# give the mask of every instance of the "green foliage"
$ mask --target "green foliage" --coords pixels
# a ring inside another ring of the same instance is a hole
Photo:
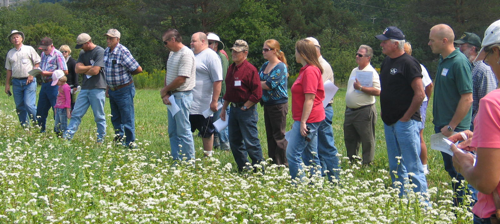
[[[158,70],[154,69],[152,73],[147,73],[149,72],[143,71],[143,72],[133,76],[134,84],[136,88],[162,88],[164,85],[165,81],[165,77],[166,71],[164,70]]]

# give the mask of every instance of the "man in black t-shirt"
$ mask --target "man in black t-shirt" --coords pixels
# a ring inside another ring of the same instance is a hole
[[[406,54],[404,50],[405,37],[402,32],[396,27],[391,26],[385,29],[384,33],[375,37],[381,41],[382,52],[387,56],[381,66],[380,78],[381,88],[380,98],[381,106],[381,116],[384,123],[385,133],[391,177],[393,182],[397,181],[401,182],[401,185],[393,184],[400,189],[400,195],[403,195],[405,191],[404,186],[411,177],[411,182],[417,186],[413,191],[423,193],[427,192],[427,184],[420,158],[420,144],[419,129],[421,120],[419,109],[425,95],[422,80],[420,63],[411,56]],[[397,179],[394,173],[395,169],[397,172]],[[409,178],[408,173],[414,173]]]

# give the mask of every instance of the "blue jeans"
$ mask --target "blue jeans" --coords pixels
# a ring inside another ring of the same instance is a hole
[[[306,141],[305,137],[300,134],[300,121],[294,121],[292,128],[289,134],[287,147],[286,152],[290,173],[292,180],[304,177],[304,173],[298,172],[303,169],[301,162],[308,166],[311,165],[320,165],[317,148],[318,148],[318,129],[321,122],[313,123],[307,123],[310,132],[307,136],[311,141]],[[314,169],[311,170],[313,173]]]
[[[471,205],[472,206],[477,200],[477,190],[473,188],[469,183],[467,188],[471,191],[464,192],[464,190],[460,190],[459,188],[462,183],[465,179],[461,174],[456,171],[453,165],[452,156],[442,152],[443,162],[444,162],[445,170],[447,171],[451,178],[454,178],[460,182],[456,183],[452,182],[452,186],[453,190],[457,195],[457,196],[456,200],[452,200],[454,201],[454,205],[457,206],[462,203],[463,199],[463,198],[466,194],[472,196],[473,201]],[[439,127],[435,127],[435,133],[440,133],[443,126]],[[454,132],[459,132],[464,131],[463,129],[455,129]]]
[[[51,86],[51,82],[46,82],[48,83],[42,83],[42,85],[41,89],[39,93],[39,98],[37,108],[37,118],[38,124],[41,128],[41,132],[45,132],[46,126],[46,119],[47,119],[50,108],[54,109],[55,104],[57,99],[58,91],[58,87],[57,85],[53,86]],[[56,131],[55,127],[54,126],[54,131]],[[54,111],[54,115],[55,117],[55,113]]]
[[[420,157],[420,153],[421,149],[419,131],[420,125],[420,121],[411,120],[407,122],[402,122],[398,120],[397,122],[391,125],[384,124],[389,163],[390,173],[393,183],[397,180],[402,184],[400,187],[400,196],[405,194],[404,184],[408,178],[408,173],[412,173],[415,174],[410,177],[412,183],[416,185],[414,191],[423,193],[427,192],[427,183]],[[393,171],[397,170],[397,178],[393,172]],[[401,157],[399,163],[397,158]]]
[[[115,132],[115,136],[125,137],[127,147],[130,143],[135,141],[135,121],[134,104],[133,100],[136,92],[134,84],[132,84],[117,90],[113,91],[109,88],[108,92],[110,105],[112,118],[111,119]]]
[[[36,121],[36,115],[37,111],[36,102],[36,93],[37,83],[36,78],[33,78],[33,82],[27,85],[26,84],[27,78],[23,79],[18,79],[12,78],[12,86],[14,99],[16,106],[16,111],[18,115],[19,120],[22,126],[29,126],[29,120]]]
[[[229,144],[228,129],[227,127],[219,132],[216,129],[215,134],[219,136],[220,142],[222,146],[223,142],[225,144]],[[213,122],[218,121],[216,120],[220,119],[220,115],[222,108],[213,114]],[[223,105],[224,101],[222,98],[219,98],[219,99],[218,103]],[[226,110],[226,113],[229,114],[230,108],[229,106]]]
[[[192,91],[187,91],[183,92],[179,92],[173,93],[176,103],[180,110],[173,117],[170,111],[168,111],[168,131],[170,140],[170,144],[172,156],[174,160],[194,160],[195,158],[194,140],[191,131],[191,125],[189,119],[189,111],[191,107],[193,100],[193,96]]]
[[[328,171],[328,175],[330,182],[333,178],[333,175],[337,180],[339,177],[339,160],[337,156],[338,151],[334,144],[334,135],[332,127],[333,109],[331,105],[330,105],[325,108],[325,119],[320,124],[318,128],[318,155],[321,163],[322,171],[322,175],[325,176],[325,171]]]
[[[234,107],[230,109],[228,125],[229,137],[230,146],[239,171],[242,171],[248,162],[248,155],[252,161],[252,165],[258,164],[264,160],[260,143],[258,136],[257,121],[258,123],[258,115],[256,107],[256,104],[245,111],[238,107]]]
[[[67,113],[67,109],[65,108],[55,108],[56,112],[55,119],[55,132],[59,134],[63,134],[66,131],[68,122]]]
[[[102,142],[106,134],[106,123],[104,110],[105,98],[105,89],[82,89],[77,97],[68,128],[63,137],[66,139],[72,139],[80,124],[83,117],[87,111],[89,106],[91,106],[93,111],[94,116],[94,120],[97,126],[97,142]]]
[[[491,224],[491,219],[489,218],[481,218],[474,214],[473,223],[476,224]]]

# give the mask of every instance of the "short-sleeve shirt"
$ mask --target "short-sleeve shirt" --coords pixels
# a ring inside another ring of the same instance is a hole
[[[445,58],[440,57],[440,60],[435,78],[433,109],[433,122],[436,127],[440,127],[448,125],[455,113],[462,94],[471,93],[473,89],[472,86],[471,65],[466,56],[457,49]],[[472,106],[466,115],[456,128],[465,130],[470,128],[472,111]]]
[[[355,109],[364,106],[374,104],[376,100],[375,96],[362,92],[358,90],[355,90],[353,85],[355,81],[356,77],[356,72],[358,71],[368,72],[372,72],[373,76],[372,77],[372,87],[380,90],[380,80],[379,75],[375,69],[374,69],[370,63],[361,70],[359,70],[359,67],[354,68],[351,73],[348,81],[346,95],[346,106],[350,108]]]
[[[427,70],[424,65],[420,64],[422,71],[422,76],[423,74],[422,80],[424,88],[424,89],[429,85],[433,82],[432,81],[429,75]],[[423,102],[428,101],[428,99],[427,95],[426,95],[423,101]]]
[[[415,58],[405,53],[397,58],[386,57],[381,66],[380,80],[381,86],[380,100],[381,104],[381,115],[383,122],[387,125],[392,125],[402,118],[410,106],[414,96],[414,92],[411,84],[415,78],[422,78],[422,73],[420,63]],[[412,115],[411,119],[418,121],[421,121],[420,111],[418,110]]]
[[[118,43],[111,53],[109,47],[105,49],[104,54],[104,68],[107,85],[111,87],[114,87],[126,84],[133,80],[131,73],[139,68],[139,64],[134,58],[128,49],[124,46]]]
[[[64,57],[60,51],[54,48],[52,52],[47,55],[45,52],[42,52],[41,56],[40,69],[43,71],[47,71],[52,72],[56,70],[61,70],[66,71],[68,70],[66,62]],[[42,76],[42,78],[45,82],[51,80],[51,76]]]
[[[184,45],[178,52],[171,51],[166,65],[167,69],[166,74],[166,84],[168,85],[178,77],[186,77],[185,82],[175,90],[179,91],[188,91],[193,89],[195,85],[196,81],[196,66],[195,57],[193,51]]]
[[[472,139],[471,146],[479,148],[499,148],[500,144],[500,122],[500,90],[493,90],[480,100],[478,112],[474,121],[474,136]],[[493,214],[495,214],[496,208],[491,194],[487,195],[480,192],[478,194],[478,200],[473,209],[473,213],[482,218],[488,218]],[[499,186],[495,190],[499,191],[500,187]]]
[[[498,82],[490,66],[486,65],[483,61],[477,61],[473,63],[472,75],[473,89],[473,94],[472,117],[473,121],[478,111],[479,105],[479,101],[488,93],[496,89],[498,84]]]
[[[221,100],[224,95],[226,90],[226,85],[225,81],[227,73],[227,72],[229,65],[228,59],[226,57],[222,52],[218,51],[217,52],[217,53],[221,61],[222,65],[223,76],[223,80],[221,90]]]
[[[328,61],[327,61],[322,57],[324,56],[320,56],[319,59],[320,65],[321,65],[323,70],[322,77],[323,83],[324,83],[328,80],[330,80],[333,84],[334,82],[334,73],[332,68]],[[332,98],[333,99],[329,102],[332,103],[333,103],[334,99]]]
[[[213,83],[218,81],[222,81],[223,77],[222,69],[222,65],[219,57],[216,52],[209,48],[208,48],[195,55],[196,63],[196,84],[193,90],[193,102],[190,109],[190,114],[201,114],[210,107],[210,105],[213,93]]]
[[[225,100],[229,102],[238,103],[244,103],[250,101],[254,103],[258,103],[262,96],[262,91],[260,79],[256,68],[250,63],[246,60],[245,60],[237,66],[236,63],[232,63],[229,67],[226,79],[226,93],[223,98]]]
[[[84,74],[83,77],[83,81],[80,89],[106,89],[107,86],[104,74],[104,49],[101,47],[96,45],[94,49],[87,51],[81,50],[80,54],[78,58],[77,63],[82,63],[86,66],[92,65],[93,66],[97,66],[101,67],[99,73],[95,75],[89,77]]]
[[[267,74],[263,73],[269,64],[269,61],[264,63],[259,72],[259,76],[261,81],[265,81],[270,90],[264,90],[263,88],[263,92],[262,99],[265,105],[274,105],[286,103],[288,102],[288,96],[287,73],[288,73],[286,65],[282,62],[280,62]]]
[[[301,121],[302,115],[305,99],[305,94],[315,94],[313,106],[310,114],[306,123],[316,123],[325,120],[325,112],[323,106],[323,101],[325,97],[324,86],[322,81],[321,70],[315,66],[307,65],[300,69],[299,75],[296,80],[292,86],[291,90],[292,94],[292,116],[295,121]]]
[[[26,78],[29,76],[28,72],[33,69],[34,65],[40,63],[41,59],[40,57],[33,47],[25,45],[22,45],[19,50],[13,48],[7,53],[5,65],[6,70],[12,70],[12,78]]]
[[[66,108],[71,108],[71,100],[70,87],[66,82],[64,85],[59,87],[58,89],[58,93],[56,103],[54,107],[57,108],[63,109]]]

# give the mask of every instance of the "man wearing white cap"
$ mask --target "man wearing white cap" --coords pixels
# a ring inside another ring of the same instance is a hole
[[[107,38],[107,47],[104,52],[104,69],[107,85],[107,96],[109,99],[112,117],[111,120],[115,130],[115,141],[120,143],[125,139],[125,145],[132,148],[136,147],[135,140],[135,121],[134,104],[133,100],[135,95],[135,87],[131,76],[142,72],[142,68],[127,48],[119,43],[121,35],[119,31],[115,29],[109,29],[105,35]]]
[[[76,49],[82,48],[75,69],[77,74],[83,74],[83,82],[81,86],[81,91],[78,95],[68,128],[63,137],[68,140],[72,139],[81,122],[81,119],[87,111],[89,106],[91,106],[94,114],[94,120],[97,126],[97,143],[103,143],[106,132],[106,123],[104,110],[105,96],[105,91],[107,86],[103,71],[104,63],[104,49],[101,47],[94,44],[89,35],[85,33],[81,33],[77,38],[77,42]]]
[[[23,43],[25,37],[23,32],[14,29],[8,37],[9,41],[15,46],[7,53],[5,67],[7,71],[5,87],[5,94],[12,95],[10,88],[10,82],[12,81],[14,99],[19,120],[22,126],[29,126],[29,119],[36,123],[36,91],[37,85],[36,78],[27,73],[34,68],[39,68],[40,57],[33,47],[25,45]]]

